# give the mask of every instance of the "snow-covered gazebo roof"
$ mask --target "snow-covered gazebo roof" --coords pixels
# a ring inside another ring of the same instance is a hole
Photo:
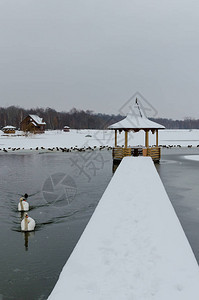
[[[16,127],[9,125],[6,126],[2,128],[3,130],[10,129],[14,129],[12,130],[16,129]]]
[[[130,107],[130,111],[126,117],[122,120],[116,123],[109,126],[108,129],[115,130],[115,147],[117,147],[117,131],[121,132],[122,131],[126,132],[125,133],[125,149],[127,149],[128,143],[128,132],[131,131],[137,132],[141,130],[145,130],[145,147],[148,148],[149,146],[149,131],[152,131],[153,135],[156,131],[156,146],[158,149],[158,130],[161,129],[165,129],[165,127],[164,126],[157,123],[149,120],[144,113],[141,108],[139,104],[137,98],[134,105]]]
[[[109,126],[108,128],[114,130],[133,130],[137,131],[142,130],[150,130],[161,129],[165,129],[165,127],[164,126],[152,121],[148,119],[142,110],[138,103],[137,99],[136,99],[135,103],[136,104],[130,107],[130,111],[126,117],[122,120]]]

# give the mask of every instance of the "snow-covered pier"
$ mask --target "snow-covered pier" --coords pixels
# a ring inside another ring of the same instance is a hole
[[[80,239],[63,269],[56,285],[48,299],[53,300],[69,299],[74,300],[134,300],[176,300],[199,299],[199,268],[191,248],[168,197],[151,158],[147,157],[126,157],[122,161],[102,197],[93,215]]]

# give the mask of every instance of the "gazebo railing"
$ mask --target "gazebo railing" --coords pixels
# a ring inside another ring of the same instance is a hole
[[[145,150],[144,148],[143,150],[143,156],[147,156],[150,156],[153,160],[154,161],[159,161],[161,156],[161,148],[159,147],[148,147],[150,148],[146,148],[147,152],[146,150],[146,155],[145,154],[144,150]]]
[[[131,156],[131,148],[130,148],[114,147],[113,149],[112,156],[113,154],[113,159],[121,159],[126,156]]]
[[[114,147],[113,150],[112,155],[114,160],[122,160],[123,157],[130,156],[150,156],[153,160],[154,161],[159,161],[160,159],[161,151],[160,147],[150,147],[146,148],[142,147],[130,147],[126,148],[120,147]]]

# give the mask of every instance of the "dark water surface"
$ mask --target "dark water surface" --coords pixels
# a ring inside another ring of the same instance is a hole
[[[159,165],[157,165],[157,169],[170,199],[187,237],[194,253],[198,263],[199,263],[199,161],[190,160],[184,158],[184,156],[191,155],[199,155],[199,148],[186,148],[176,149],[172,149],[164,150],[161,161]]]
[[[18,154],[0,154],[0,223],[1,227],[0,234],[0,300],[14,299],[19,300],[46,300],[57,280],[61,270],[72,251],[110,180],[112,176],[112,162],[111,151],[104,150],[84,153],[50,153],[40,154],[36,153]],[[199,162],[184,159],[183,155],[199,154],[199,149],[187,149],[172,149],[164,150],[161,163],[157,165],[157,169],[198,261],[199,261],[199,237],[198,233],[199,223],[199,186],[198,182]],[[37,223],[35,232],[25,234],[20,231],[21,214],[17,210],[18,198],[26,192],[30,195],[28,201],[31,207],[29,214]]]
[[[0,155],[0,228],[0,300],[14,299],[17,300],[40,300],[47,299],[57,280],[61,270],[79,238],[112,176],[112,168],[111,151],[104,150],[84,153],[52,153],[40,154],[36,153],[26,154],[10,154]],[[36,222],[36,231],[25,234],[20,231],[21,214],[17,210],[17,206],[19,199],[26,191],[31,196],[27,199],[31,207],[29,214]]]

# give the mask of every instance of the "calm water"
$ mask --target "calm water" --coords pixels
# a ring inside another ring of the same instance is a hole
[[[0,154],[0,223],[1,227],[0,236],[1,243],[0,250],[0,300],[12,299],[19,300],[46,300],[57,280],[62,268],[73,249],[112,176],[112,163],[111,152],[105,150],[85,153],[52,153],[40,154],[36,153],[22,154]],[[157,165],[157,169],[196,256],[199,262],[199,238],[198,234],[199,216],[199,202],[198,198],[199,192],[198,177],[199,163],[184,159],[182,155],[199,154],[199,149],[169,149],[164,150],[161,163]],[[35,232],[26,234],[20,231],[21,214],[17,210],[18,198],[26,192],[30,195],[28,201],[31,206],[29,214],[37,223]]]
[[[31,300],[39,300],[46,299],[57,281],[60,272],[70,254],[78,240],[92,213],[102,195],[112,176],[112,169],[111,152],[105,151],[94,151],[96,152],[78,153],[59,153],[37,154],[39,153],[21,155],[17,154],[0,155],[0,186],[1,190],[0,199],[0,223],[1,227],[0,236],[1,243],[0,250],[0,299]],[[16,210],[20,195],[24,194],[26,191],[30,195],[28,201],[31,206],[29,214],[35,220],[37,224],[35,232],[25,234],[20,231],[21,214]]]
[[[199,264],[199,183],[198,179],[199,175],[199,161],[194,161],[185,159],[183,155],[199,155],[199,149],[197,148],[191,149],[187,148],[179,149],[169,149],[163,151],[162,159],[160,165],[157,165],[157,169],[170,199],[177,214],[183,228],[190,243],[195,255]]]

